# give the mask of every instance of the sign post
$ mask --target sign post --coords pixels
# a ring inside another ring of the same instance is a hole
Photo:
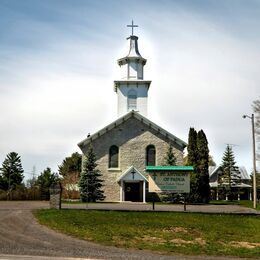
[[[146,171],[148,174],[149,188],[149,192],[158,193],[166,192],[175,193],[184,193],[182,194],[190,193],[190,172],[194,170],[192,166],[147,166]],[[184,194],[184,211],[186,211],[186,199]],[[153,211],[154,209],[154,198],[153,200]]]

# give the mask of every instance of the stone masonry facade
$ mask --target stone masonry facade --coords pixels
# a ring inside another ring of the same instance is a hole
[[[131,117],[121,124],[115,127],[91,142],[97,159],[97,168],[101,171],[104,185],[103,189],[106,197],[106,201],[119,201],[120,197],[120,187],[117,180],[129,167],[133,166],[147,178],[148,177],[145,171],[146,163],[146,149],[148,145],[154,145],[156,150],[156,165],[164,165],[166,153],[169,145],[172,145],[175,156],[177,160],[177,165],[183,165],[183,148],[179,145],[171,140],[134,117]],[[119,167],[109,169],[109,148],[113,145],[119,146]],[[84,161],[84,156],[89,146],[82,147],[83,155],[83,159]]]

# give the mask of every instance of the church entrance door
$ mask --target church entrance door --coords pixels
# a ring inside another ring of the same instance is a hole
[[[125,201],[139,202],[142,201],[141,194],[142,196],[142,192],[141,187],[142,187],[141,182],[125,182]]]

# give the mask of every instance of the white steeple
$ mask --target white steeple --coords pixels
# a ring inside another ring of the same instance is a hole
[[[133,28],[138,26],[133,24],[132,20],[132,25],[128,25],[128,27],[132,27],[132,34],[126,39],[130,41],[130,47],[128,55],[118,60],[118,64],[121,68],[121,80],[114,81],[115,92],[117,93],[118,97],[118,116],[122,116],[130,111],[134,110],[147,117],[147,104],[148,92],[151,81],[143,80],[143,68],[146,63],[146,59],[143,58],[139,52],[138,47],[138,37],[133,34]]]

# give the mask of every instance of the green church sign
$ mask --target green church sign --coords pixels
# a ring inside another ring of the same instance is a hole
[[[149,188],[149,192],[156,192],[156,193],[160,192],[183,193],[189,193],[190,191],[190,172],[194,170],[192,166],[147,166],[146,169],[147,174],[148,172]]]

